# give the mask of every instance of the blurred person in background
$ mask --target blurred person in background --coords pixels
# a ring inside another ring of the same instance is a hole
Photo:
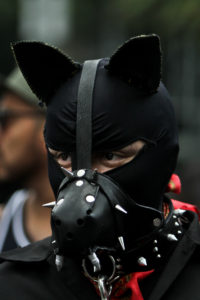
[[[0,214],[1,216],[2,206],[1,204],[3,203],[5,204],[13,192],[17,189],[17,185],[15,186],[16,185],[12,182],[11,184],[8,180],[8,182],[1,182],[0,180],[0,192],[1,190],[0,195]],[[0,74],[0,87],[1,87],[5,78],[4,76]]]
[[[43,130],[45,119],[45,109],[38,106],[38,100],[31,91],[18,68],[16,68],[4,81],[1,87],[0,114],[0,184],[9,183],[10,187],[12,184],[20,189],[13,193],[5,205],[1,205],[0,230],[0,251],[9,250],[18,246],[22,247],[34,241],[42,239],[50,234],[49,211],[41,206],[46,202],[53,201],[54,197],[49,183],[46,158],[46,148],[43,139]]]

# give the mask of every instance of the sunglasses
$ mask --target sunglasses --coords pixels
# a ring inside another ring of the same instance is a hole
[[[9,110],[0,110],[0,127],[4,129],[8,124],[8,123],[11,119],[24,118],[37,118],[44,117],[46,112],[38,110],[34,111],[20,112]]]

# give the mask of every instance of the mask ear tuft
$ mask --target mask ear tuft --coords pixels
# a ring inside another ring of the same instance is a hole
[[[48,105],[50,97],[52,96],[62,83],[63,83],[78,70],[80,69],[80,65],[76,63],[58,49],[41,42],[21,41],[23,42],[17,42],[12,44],[11,47],[14,53],[17,63],[30,87],[35,94],[40,99]]]
[[[110,72],[126,80],[129,84],[133,84],[136,88],[147,93],[152,93],[156,91],[159,85],[161,77],[161,57],[160,40],[158,36],[154,34],[150,35],[143,35],[136,37],[132,38],[124,43],[111,57],[109,63],[106,67]]]

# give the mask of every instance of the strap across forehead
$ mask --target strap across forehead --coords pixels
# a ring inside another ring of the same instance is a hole
[[[100,60],[92,60],[84,62],[78,90],[77,109],[76,134],[76,154],[75,161],[73,161],[73,169],[86,169],[91,168],[91,163],[92,141],[92,107],[93,93],[97,67]]]

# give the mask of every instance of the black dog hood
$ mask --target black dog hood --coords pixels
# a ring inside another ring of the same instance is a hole
[[[162,203],[166,186],[175,167],[178,150],[177,134],[173,110],[167,90],[160,81],[161,58],[159,38],[155,35],[135,37],[126,42],[109,58],[84,62],[84,64],[75,63],[57,49],[39,42],[20,42],[12,46],[20,68],[33,91],[47,106],[47,117],[45,129],[45,139],[47,146],[59,151],[71,153],[72,161],[72,172],[62,170],[50,153],[48,154],[49,164],[49,175],[52,187],[56,196],[56,202],[46,205],[51,207],[52,245],[54,250],[57,269],[61,270],[65,256],[76,256],[77,262],[81,259],[85,274],[97,283],[102,299],[109,299],[113,282],[125,274],[135,271],[154,269],[163,259],[157,246],[161,242],[167,253],[171,251],[177,238],[177,229],[180,225],[177,216],[173,214],[173,209],[168,202],[169,214],[165,220],[162,209]],[[120,149],[138,140],[145,140],[145,146],[133,160],[126,164],[103,174],[91,169],[91,153],[100,151],[107,152]]]
[[[110,58],[101,59],[98,65],[94,84],[92,104],[92,151],[110,151],[122,148],[139,139],[146,141],[146,146],[143,152],[131,162],[117,169],[107,172],[107,175],[113,179],[138,203],[160,209],[161,200],[167,184],[176,164],[178,149],[177,132],[173,110],[168,92],[160,81],[161,67],[161,55],[159,38],[155,35],[135,37],[124,43]],[[13,45],[14,52],[18,63],[27,81],[34,92],[47,106],[47,118],[45,130],[45,139],[48,146],[56,150],[76,153],[76,128],[77,96],[82,69],[82,65],[73,61],[57,49],[40,42],[20,42]],[[63,178],[63,174],[49,154],[49,168],[50,180],[55,194],[57,194],[58,188]]]

